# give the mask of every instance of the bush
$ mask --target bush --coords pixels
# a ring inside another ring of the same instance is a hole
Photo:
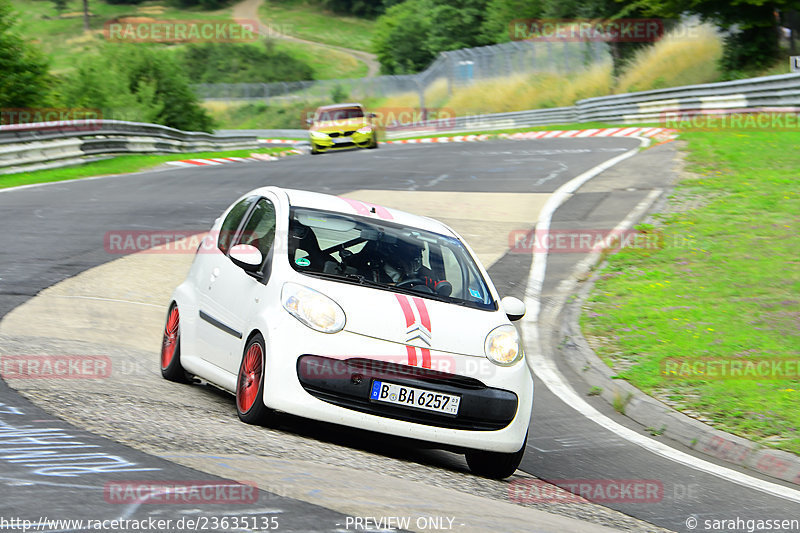
[[[181,55],[181,62],[188,78],[196,83],[267,83],[279,81],[300,81],[313,79],[313,71],[311,67],[283,51],[276,51],[270,40],[263,45],[220,43],[209,43],[188,45]]]
[[[100,54],[86,57],[80,64],[76,72],[63,79],[62,96],[64,105],[71,107],[101,108],[105,117],[156,123],[187,131],[212,131],[213,121],[200,105],[176,58],[167,50],[139,45],[105,45]]]
[[[47,60],[38,49],[30,45],[13,31],[13,27],[16,22],[16,16],[12,13],[10,4],[5,0],[0,0],[0,108],[16,108],[40,106],[46,105],[52,80],[48,72],[49,64]]]

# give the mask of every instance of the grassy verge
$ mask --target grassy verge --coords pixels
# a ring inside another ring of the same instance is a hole
[[[310,66],[314,73],[314,80],[353,78],[363,77],[369,72],[366,64],[356,59],[347,53],[321,46],[309,45],[302,43],[276,39],[272,41],[276,50],[284,51],[293,57]]]
[[[303,0],[268,1],[261,5],[259,9],[259,17],[263,23],[281,33],[311,41],[365,51],[371,51],[371,45],[374,29],[374,22],[366,19],[344,16],[321,10],[319,5],[310,3]]]
[[[125,155],[76,166],[6,175],[0,175],[0,189],[22,185],[69,180],[93,176],[129,173],[147,170],[167,162],[188,159],[230,157],[247,157],[252,153],[275,153],[292,149],[285,147],[276,147],[253,150],[242,150],[219,152],[190,153],[161,155]]]
[[[96,50],[104,40],[103,35],[104,23],[117,17],[128,16],[146,17],[158,20],[184,19],[189,20],[229,20],[231,16],[231,8],[213,11],[191,8],[176,9],[158,1],[146,1],[136,5],[124,4],[108,4],[100,0],[90,2],[90,22],[91,32],[83,33],[82,0],[67,0],[64,12],[59,15],[52,1],[11,0],[12,7],[19,16],[19,29],[21,34],[30,38],[52,59],[52,68],[57,74],[74,68],[76,57]]]
[[[709,373],[686,372],[686,367],[667,366],[671,358],[713,361],[728,368],[763,359],[789,364],[800,361],[800,254],[797,234],[800,227],[800,186],[797,180],[799,132],[685,132],[691,175],[681,181],[665,213],[657,218],[658,231],[663,235],[663,248],[647,250],[630,248],[610,257],[586,306],[582,321],[583,331],[597,352],[625,380],[683,411],[717,427],[773,447],[800,454],[800,379],[776,379],[774,366],[758,379],[711,378]]]

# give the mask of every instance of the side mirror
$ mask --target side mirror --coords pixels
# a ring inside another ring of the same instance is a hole
[[[305,123],[310,126],[313,122],[314,121],[310,118],[306,118]]]
[[[366,115],[370,118],[375,118],[377,115],[375,113],[371,112]]]
[[[507,296],[501,299],[501,305],[509,320],[513,322],[521,319],[526,314],[526,307],[524,303],[517,298],[511,296]]]
[[[256,272],[263,261],[263,257],[260,251],[255,246],[247,244],[240,244],[231,248],[229,252],[229,256],[233,263],[247,272]]]

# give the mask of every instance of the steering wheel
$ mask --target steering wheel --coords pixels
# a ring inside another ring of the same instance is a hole
[[[423,279],[419,278],[411,278],[400,282],[395,285],[398,288],[402,288],[414,286],[418,286],[420,289],[424,288],[425,292],[434,293],[434,291],[429,287],[427,285]]]

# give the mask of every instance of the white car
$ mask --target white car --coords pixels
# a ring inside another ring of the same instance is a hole
[[[192,375],[235,394],[239,419],[249,423],[264,423],[276,411],[392,435],[428,441],[464,453],[473,473],[499,479],[512,475],[523,457],[533,401],[533,381],[513,322],[525,314],[525,305],[513,296],[500,299],[487,274],[467,244],[451,228],[435,220],[346,198],[267,186],[244,195],[223,213],[199,247],[186,280],[176,289],[168,312],[161,356],[162,376],[173,381],[185,381]]]

